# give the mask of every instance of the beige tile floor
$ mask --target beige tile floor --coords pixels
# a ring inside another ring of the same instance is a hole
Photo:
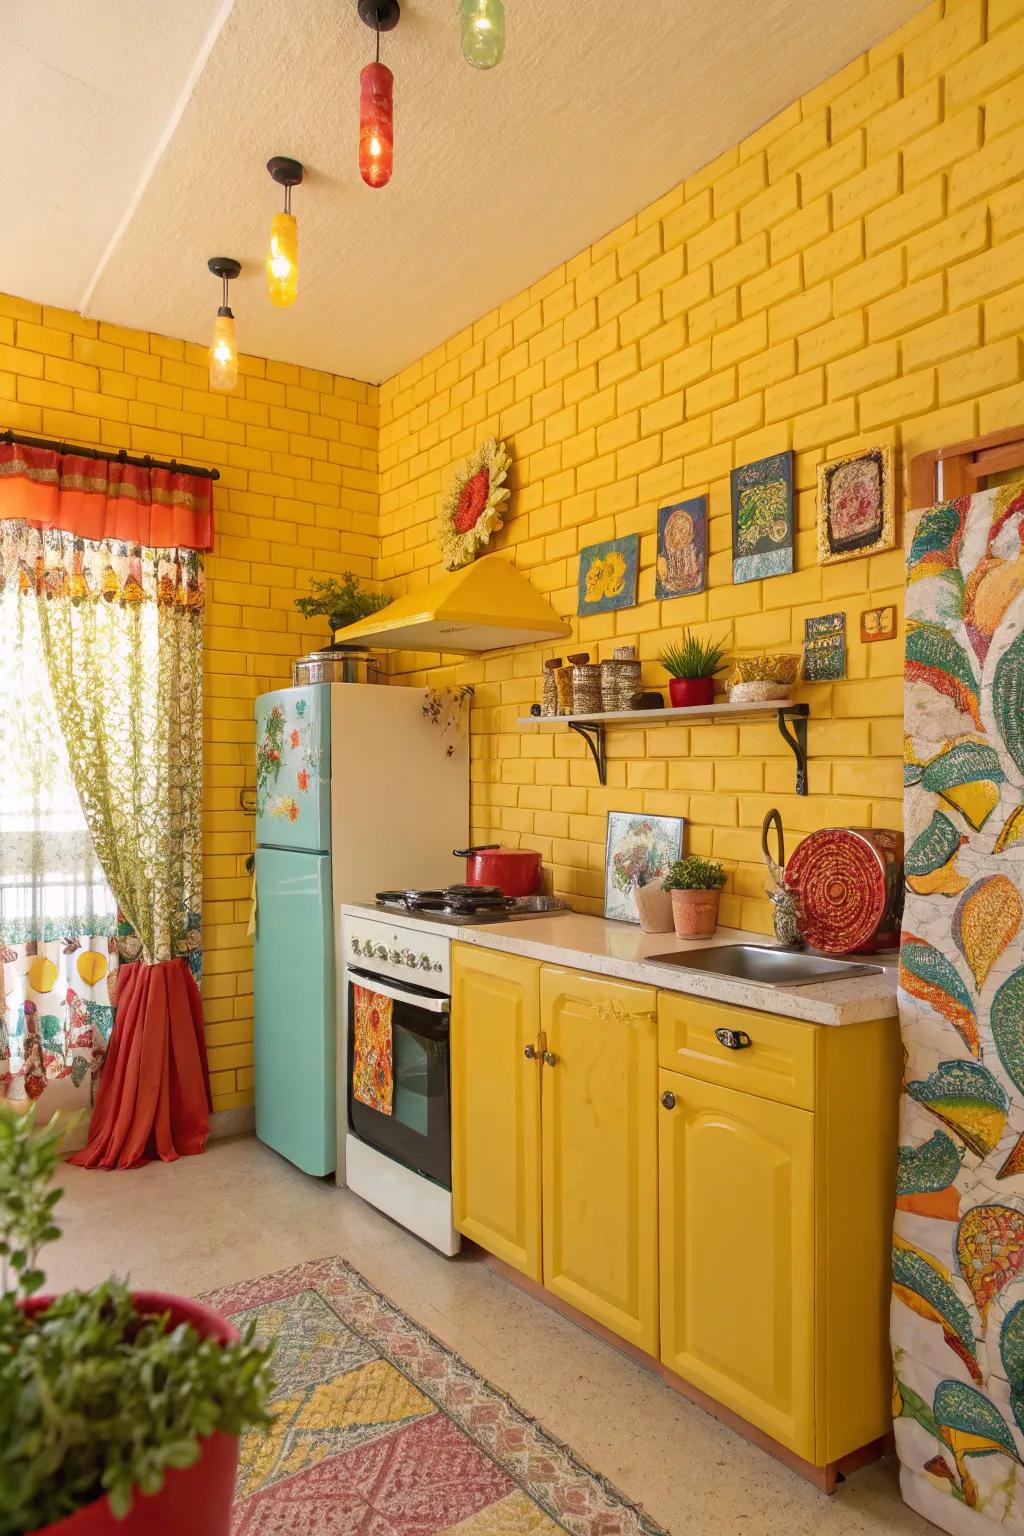
[[[935,1532],[901,1503],[891,1459],[852,1476],[830,1500],[683,1399],[641,1367],[477,1263],[443,1258],[333,1182],[309,1179],[251,1137],[213,1143],[205,1156],[130,1172],[106,1173],[64,1168],[63,1237],[48,1253],[48,1281],[55,1288],[92,1284],[113,1270],[139,1285],[195,1293],[332,1253],[344,1256],[385,1293],[647,1510],[675,1536],[811,1536]]]

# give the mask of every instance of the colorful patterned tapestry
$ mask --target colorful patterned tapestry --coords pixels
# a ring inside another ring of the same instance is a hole
[[[906,609],[906,724],[905,795],[907,900],[901,946],[900,1015],[905,1051],[893,1264],[894,1416],[904,1498],[920,1513],[957,1536],[1024,1531],[1024,739],[1024,483],[944,503],[910,517]]]
[[[224,1289],[202,1298],[243,1330],[253,1322],[258,1339],[274,1339],[274,1427],[248,1436],[242,1444],[233,1536],[357,1536],[667,1536],[664,1531],[447,1348],[402,1313],[341,1259],[326,1259]]]

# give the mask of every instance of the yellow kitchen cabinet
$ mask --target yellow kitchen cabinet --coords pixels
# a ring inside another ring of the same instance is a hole
[[[533,1280],[541,1280],[541,1176],[540,1135],[541,1063],[539,1051],[539,961],[469,945],[454,945],[450,1044],[451,1058],[452,1177],[453,1217],[456,1229]]]
[[[642,1350],[658,1354],[657,1053],[656,992],[651,988],[544,964],[540,979],[541,1019],[546,1048],[542,1073],[542,1170],[543,1278],[547,1290]]]
[[[805,1459],[814,1459],[813,1331],[808,1307],[813,1294],[814,1116],[809,1112],[663,1070],[660,1074],[661,1359],[670,1369]]]
[[[816,1469],[828,1469],[827,1487],[839,1462],[890,1432],[890,1367],[888,1343],[889,1256],[895,1177],[899,1042],[894,1019],[829,1027],[666,993],[659,994],[659,1121],[661,1361],[671,1372]]]

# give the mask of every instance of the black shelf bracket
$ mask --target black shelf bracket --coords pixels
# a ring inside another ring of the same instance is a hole
[[[570,729],[579,735],[585,742],[591,754],[597,769],[600,784],[604,786],[607,782],[607,763],[605,725],[597,723],[582,723],[569,720],[568,724]]]
[[[795,791],[797,795],[804,796],[808,795],[807,768],[807,721],[809,713],[809,706],[806,702],[782,706],[777,713],[778,729],[793,752],[796,760],[796,778]],[[788,727],[792,721],[792,732]]]

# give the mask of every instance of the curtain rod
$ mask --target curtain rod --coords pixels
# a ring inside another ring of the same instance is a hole
[[[61,454],[69,453],[76,456],[152,469],[166,470],[172,473],[185,474],[216,480],[220,479],[219,470],[179,463],[175,460],[167,461],[155,459],[147,455],[143,456],[129,454],[126,450],[105,450],[77,446],[63,441],[29,436],[9,429],[0,432],[0,441],[10,444],[16,444],[53,450]]]

